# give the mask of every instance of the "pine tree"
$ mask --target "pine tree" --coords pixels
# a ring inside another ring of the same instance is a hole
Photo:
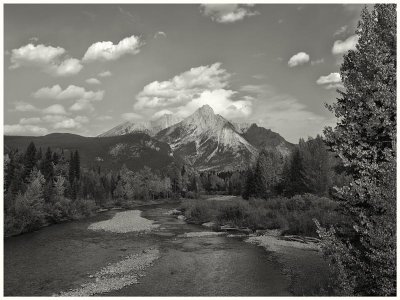
[[[54,172],[54,168],[51,148],[49,146],[46,152],[42,164],[41,171],[43,174],[47,182],[53,180]]]
[[[367,8],[363,9],[357,32],[359,37],[357,49],[346,54],[341,69],[341,76],[345,89],[335,104],[330,107],[338,119],[337,127],[325,129],[327,142],[343,161],[348,173],[352,177],[351,184],[338,190],[335,197],[340,203],[342,209],[350,218],[350,226],[338,225],[330,230],[319,228],[325,254],[330,257],[337,283],[337,291],[342,294],[369,295],[396,295],[396,137],[396,4],[377,4],[371,13]]]
[[[73,152],[71,150],[70,154],[69,167],[69,171],[68,173],[69,177],[68,177],[70,185],[72,186],[75,178],[75,157]]]
[[[74,170],[74,174],[76,179],[79,180],[80,178],[80,158],[78,150],[76,150],[75,152],[74,159],[74,163],[73,161],[74,167],[73,165]]]
[[[24,179],[28,177],[32,171],[36,163],[36,148],[34,143],[32,142],[30,142],[25,153],[24,162],[24,173],[23,177]]]

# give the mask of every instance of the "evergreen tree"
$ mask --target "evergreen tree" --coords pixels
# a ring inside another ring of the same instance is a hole
[[[69,177],[68,177],[70,185],[72,186],[75,178],[76,177],[75,174],[75,157],[73,152],[71,150],[70,154],[69,167],[69,171],[68,173]]]
[[[45,154],[42,164],[41,171],[43,174],[47,182],[53,180],[54,173],[53,158],[52,152],[50,148],[49,146]]]
[[[24,179],[28,177],[36,164],[36,148],[34,143],[32,142],[30,142],[25,153],[24,162],[24,173],[23,177]]]
[[[74,174],[76,179],[79,180],[80,176],[80,158],[78,150],[75,151],[75,152],[73,164],[74,164],[73,169],[74,167]]]
[[[303,172],[303,164],[301,154],[299,148],[300,147],[296,147],[292,153],[290,158],[285,167],[284,178],[284,192],[285,196],[289,196],[289,197],[293,196],[297,194],[303,194],[309,191],[307,187],[304,185]]]
[[[340,203],[342,209],[350,218],[349,226],[339,225],[328,230],[319,227],[319,233],[323,240],[325,254],[330,258],[337,281],[336,291],[341,294],[370,295],[396,295],[396,142],[396,4],[377,4],[371,13],[367,8],[363,9],[357,32],[359,37],[357,49],[349,51],[344,57],[344,61],[341,67],[341,76],[345,89],[335,104],[330,107],[338,119],[337,127],[325,129],[327,142],[343,161],[348,173],[352,177],[351,184],[338,190],[335,197]]]

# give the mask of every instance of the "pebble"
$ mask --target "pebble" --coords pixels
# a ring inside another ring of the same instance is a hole
[[[126,286],[133,284],[138,284],[138,278],[144,276],[143,271],[147,268],[152,265],[154,261],[160,257],[159,249],[147,249],[146,251],[139,254],[134,254],[126,257],[127,258],[116,263],[110,264],[96,273],[89,276],[90,278],[94,278],[94,281],[89,282],[82,284],[80,288],[75,289],[60,293],[58,296],[92,296],[92,295],[105,293],[114,290],[118,290]]]
[[[154,221],[146,219],[141,217],[141,210],[132,210],[128,211],[120,212],[116,213],[112,219],[98,222],[92,224],[87,228],[90,230],[96,230],[94,231],[102,230],[116,233],[120,233],[137,232],[141,233],[150,231],[160,226],[158,224],[154,224]]]

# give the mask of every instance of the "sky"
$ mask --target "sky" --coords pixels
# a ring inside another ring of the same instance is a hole
[[[277,132],[290,142],[298,143],[299,138],[313,137],[322,132],[323,127],[335,125],[335,117],[324,106],[334,102],[342,86],[339,73],[343,55],[358,43],[355,31],[362,5],[326,4],[258,4],[254,5],[218,4],[85,4],[5,4],[4,10],[4,133],[8,135],[43,135],[55,132],[66,132],[89,136],[96,136],[125,121],[144,121],[156,119],[168,112],[184,118],[205,104],[211,105],[215,112],[234,122],[256,123]]]

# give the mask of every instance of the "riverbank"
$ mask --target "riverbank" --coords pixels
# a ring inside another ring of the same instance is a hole
[[[225,233],[214,233],[208,228],[187,223],[168,213],[178,207],[177,203],[168,203],[141,207],[139,217],[159,226],[149,231],[134,231],[130,230],[125,233],[117,233],[105,230],[89,230],[91,225],[111,220],[122,211],[116,210],[105,211],[90,218],[48,227],[39,231],[5,239],[4,256],[4,292],[6,296],[33,296],[68,295],[149,296],[286,296],[295,294],[292,285],[308,288],[306,283],[313,275],[308,273],[296,281],[294,276],[285,272],[286,264],[278,252],[267,251],[251,243],[243,242],[248,236],[231,238]],[[315,251],[300,252],[299,260],[314,261],[318,258]],[[146,251],[154,250],[148,257]],[[306,290],[304,295],[313,295]]]

